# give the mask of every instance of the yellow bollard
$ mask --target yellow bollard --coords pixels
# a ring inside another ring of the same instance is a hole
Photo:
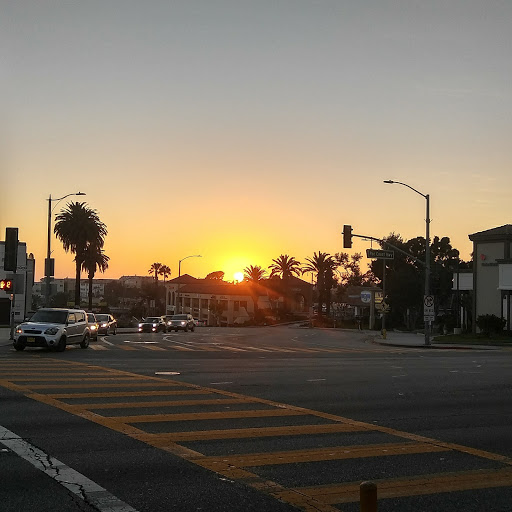
[[[369,481],[365,481],[360,484],[360,512],[377,512],[377,485],[373,482]]]
[[[387,333],[386,329],[382,329],[382,338],[385,339],[386,339]]]

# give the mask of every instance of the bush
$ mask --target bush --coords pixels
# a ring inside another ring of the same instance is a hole
[[[482,315],[477,317],[476,323],[481,332],[489,337],[492,334],[500,334],[503,330],[506,322],[505,319],[497,317],[496,315],[490,314]]]

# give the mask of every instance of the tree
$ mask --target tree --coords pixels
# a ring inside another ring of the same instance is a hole
[[[225,273],[222,271],[214,271],[216,272],[212,272],[207,275],[206,275],[205,279],[210,280],[215,280],[222,281],[224,277]]]
[[[271,279],[281,279],[284,290],[284,309],[288,310],[289,301],[288,300],[290,281],[293,276],[294,275],[298,276],[302,274],[301,266],[300,262],[293,257],[281,254],[278,258],[271,260],[274,262],[268,267],[271,271],[270,276]]]
[[[257,323],[260,317],[258,305],[259,296],[260,282],[265,276],[266,272],[262,267],[250,265],[244,269],[244,281],[250,284],[251,294],[254,306],[254,317]]]
[[[319,251],[317,254],[315,251],[313,258],[306,258],[307,263],[302,269],[302,273],[311,272],[317,276],[318,306],[317,315],[321,317],[323,309],[323,305],[326,304],[326,311],[328,316],[330,314],[331,294],[331,290],[332,286],[335,281],[334,276],[334,272],[338,265],[338,264],[334,257],[326,253]]]
[[[86,271],[88,275],[88,307],[90,312],[92,309],[92,297],[93,279],[97,269],[98,270],[103,273],[108,267],[109,258],[100,247],[89,244],[86,249],[83,263],[82,264],[82,270]]]
[[[86,203],[76,202],[70,202],[66,206],[56,217],[56,223],[54,227],[54,232],[63,245],[65,251],[75,254],[76,275],[75,280],[75,304],[80,305],[80,277],[87,247],[92,245],[101,249],[104,244],[104,240],[107,233],[106,225],[100,221],[99,217],[96,211],[88,207]]]
[[[244,281],[253,283],[257,283],[263,279],[266,273],[266,271],[259,266],[254,266],[250,265],[244,269]]]
[[[171,275],[171,271],[170,267],[166,265],[162,265],[158,271],[158,274],[163,276],[163,280],[165,284],[165,279]]]
[[[156,262],[152,264],[148,271],[149,274],[154,274],[155,281],[158,282],[158,275],[162,266],[162,264],[158,262]]]

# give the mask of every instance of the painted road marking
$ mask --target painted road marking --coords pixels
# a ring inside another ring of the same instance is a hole
[[[287,488],[245,469],[256,466],[296,464],[367,457],[406,456],[415,453],[432,453],[453,451],[486,460],[487,468],[479,471],[464,471],[378,480],[379,496],[393,498],[415,495],[507,486],[512,484],[512,459],[503,455],[443,441],[331,414],[231,392],[217,388],[207,388],[187,383],[66,361],[46,360],[40,363],[32,358],[24,364],[1,362],[0,369],[9,370],[9,376],[19,372],[19,378],[0,379],[0,385],[46,404],[91,421],[212,470],[222,477],[237,481],[306,511],[336,512],[333,504],[359,501],[359,487],[354,491],[355,482],[340,482],[336,484],[301,488]],[[179,443],[232,439],[301,436],[338,433],[336,432],[376,432],[389,435],[399,441],[374,445],[352,445],[272,452],[227,454],[223,456],[207,456]],[[254,407],[250,410],[210,412],[119,416],[102,416],[100,411],[131,407],[135,410],[139,407],[177,407],[204,404],[204,397],[193,400],[193,395],[211,395],[212,405],[225,406],[227,400],[236,400]],[[218,419],[273,418],[305,418],[307,424],[205,430],[200,422]],[[41,371],[42,364],[51,366],[57,375],[62,376],[68,371],[84,371],[83,384],[35,384],[22,378],[32,370]],[[187,399],[152,402],[145,401],[107,404],[98,403],[98,398],[167,396],[188,395]],[[152,433],[144,429],[144,423],[160,423],[159,430],[168,422],[187,421],[192,425],[187,431]],[[118,376],[119,382],[97,383],[95,372],[105,371],[109,377]],[[55,393],[51,390],[63,387],[77,389],[77,392]],[[73,398],[92,398],[89,404],[73,404]],[[170,386],[178,389],[139,389],[143,387]],[[495,469],[488,469],[489,460],[497,464]],[[264,404],[268,409],[254,409]],[[97,392],[89,388],[103,388]],[[121,390],[109,392],[112,387]]]
[[[38,448],[24,440],[4,427],[0,425],[0,442],[10,450],[59,483],[74,494],[87,503],[90,504],[102,512],[138,512],[134,508],[119,499],[97,484],[80,473],[67,466],[56,458],[50,456]]]

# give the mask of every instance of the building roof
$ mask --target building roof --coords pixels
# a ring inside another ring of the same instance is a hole
[[[236,295],[251,296],[251,287],[245,283],[233,284],[220,281],[201,279],[184,285],[179,289],[180,294],[189,293],[213,295]]]
[[[512,240],[512,224],[507,224],[502,226],[479,232],[475,233],[469,235],[469,239],[474,242],[487,241],[499,241]]]
[[[199,280],[188,274],[184,274],[180,276],[170,280],[167,280],[166,283],[184,284],[193,283],[198,281],[202,281],[204,280]]]

